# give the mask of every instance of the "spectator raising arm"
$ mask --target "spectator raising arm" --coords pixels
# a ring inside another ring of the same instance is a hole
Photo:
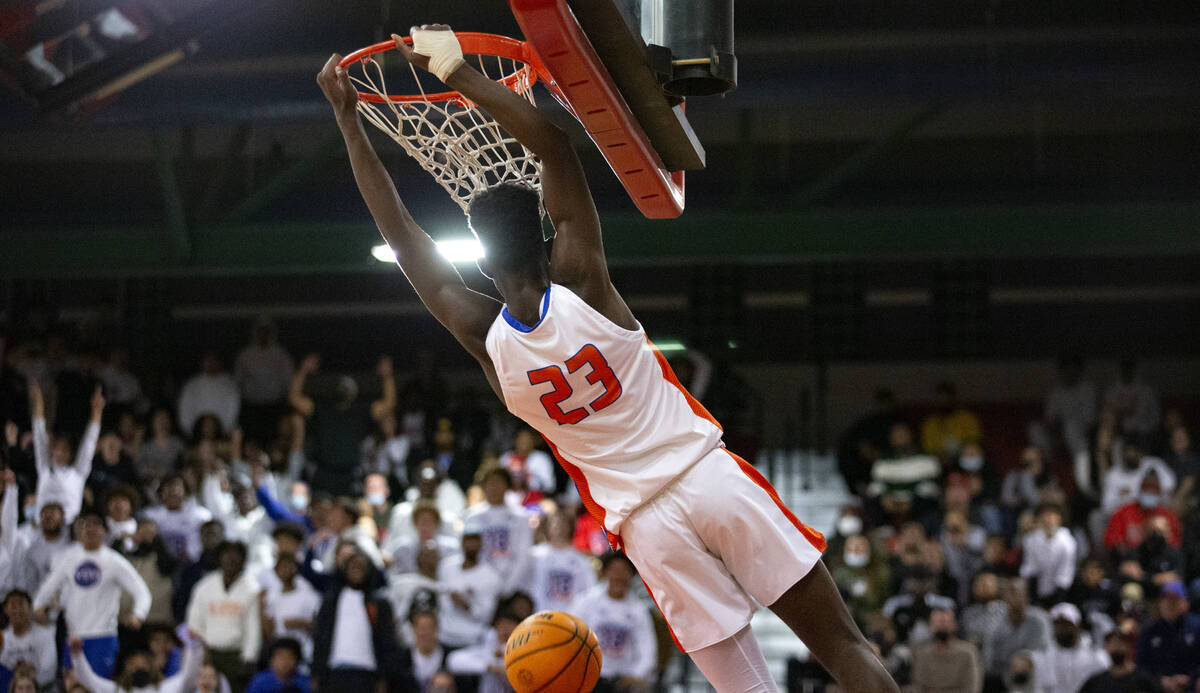
[[[95,455],[100,432],[101,421],[106,402],[102,392],[102,388],[98,385],[95,389],[90,404],[90,418],[89,423],[80,442],[75,459],[74,467],[83,479],[87,478],[91,471],[93,459]]]
[[[309,354],[301,363],[300,367],[292,378],[289,390],[289,403],[292,407],[306,418],[311,417],[315,409],[315,405],[312,399],[303,393],[308,376],[317,371],[320,364],[320,357],[316,354]]]
[[[0,503],[0,558],[12,569],[17,565],[16,552],[18,545],[17,541],[18,511],[18,497],[19,493],[14,472],[10,469],[5,469],[0,475],[0,479],[3,483],[3,499]]]
[[[373,402],[371,406],[372,419],[377,422],[394,412],[396,405],[396,391],[392,357],[382,356],[377,365],[377,373],[380,378],[382,391],[381,398]]]
[[[28,382],[29,395],[36,469],[39,477],[50,472],[52,461],[50,455],[50,445],[45,415],[44,397],[37,380],[31,378]]]

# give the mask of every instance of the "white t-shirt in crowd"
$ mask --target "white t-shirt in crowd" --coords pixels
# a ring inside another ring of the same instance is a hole
[[[72,544],[69,538],[68,530],[64,528],[56,539],[47,539],[43,533],[30,525],[24,526],[32,530],[27,536],[24,548],[24,574],[23,585],[26,590],[33,593],[44,583],[49,576],[54,563]]]
[[[186,616],[187,625],[198,634],[209,648],[221,650],[239,650],[243,662],[255,662],[259,654],[262,637],[257,580],[252,576],[243,572],[227,590],[220,570],[208,574],[197,583],[192,593]]]
[[[133,615],[140,619],[145,619],[151,605],[151,595],[147,585],[125,558],[108,547],[102,547],[95,551],[87,551],[81,544],[72,544],[55,562],[48,578],[38,590],[33,606],[36,611],[56,600],[64,611],[69,635],[82,638],[116,636],[121,592],[128,592],[133,598]]]
[[[607,584],[598,584],[579,599],[572,609],[574,614],[585,621],[597,636],[603,654],[601,675],[606,678],[628,676],[645,680],[651,676],[657,661],[657,642],[653,624],[647,605],[630,593],[620,600],[612,599],[607,592]]]
[[[347,587],[341,590],[338,599],[336,616],[329,660],[329,668],[348,667],[373,671],[377,669],[371,628],[365,606],[365,597],[362,591]]]
[[[529,515],[522,510],[505,505],[494,506],[485,502],[469,507],[464,520],[464,528],[479,531],[482,536],[483,545],[479,560],[492,566],[502,578],[501,590],[506,591],[511,589],[515,571],[524,561],[532,545],[533,534],[529,522]]]
[[[453,647],[463,647],[478,643],[488,629],[502,584],[500,577],[492,567],[482,561],[469,569],[462,568],[464,556],[460,555],[444,559],[439,566],[438,574],[441,591],[438,610],[441,642]],[[457,592],[463,595],[469,605],[469,609],[462,609],[453,602],[451,592]]]
[[[142,512],[143,517],[155,522],[168,550],[172,555],[184,557],[191,562],[198,560],[203,549],[200,538],[200,528],[206,522],[212,519],[212,514],[205,508],[189,498],[185,500],[179,509],[173,511],[161,505],[148,508]]]
[[[276,637],[291,637],[300,641],[306,662],[311,658],[313,645],[309,629],[290,629],[285,626],[285,621],[292,619],[305,619],[314,622],[321,605],[321,597],[304,577],[296,576],[294,580],[294,589],[286,592],[282,590],[282,585],[277,583],[276,587],[267,589],[266,600],[266,615],[274,620]]]
[[[424,691],[429,681],[442,667],[445,654],[442,647],[438,646],[428,655],[422,654],[415,647],[411,651],[413,662],[413,674],[419,689]]]
[[[1040,527],[1026,534],[1023,540],[1023,560],[1020,570],[1021,577],[1027,579],[1036,578],[1036,592],[1039,597],[1049,596],[1057,589],[1067,589],[1073,584],[1076,568],[1077,542],[1068,528],[1059,527],[1049,538]]]
[[[54,628],[31,624],[31,628],[23,635],[15,635],[11,625],[3,631],[3,649],[0,653],[0,665],[11,671],[15,669],[18,662],[26,662],[35,666],[37,682],[41,688],[53,684],[57,670],[56,646]]]
[[[525,587],[533,598],[536,611],[552,610],[568,611],[574,602],[596,584],[596,573],[591,559],[571,546],[556,548],[548,544],[540,544],[531,548],[526,565],[515,580]]]

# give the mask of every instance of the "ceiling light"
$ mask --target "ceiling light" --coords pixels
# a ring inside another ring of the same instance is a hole
[[[441,255],[451,262],[457,264],[474,262],[484,256],[483,249],[477,239],[470,238],[468,239],[460,239],[437,241],[436,245]],[[382,244],[372,247],[372,257],[381,262],[392,263],[396,262],[395,254],[387,244]]]

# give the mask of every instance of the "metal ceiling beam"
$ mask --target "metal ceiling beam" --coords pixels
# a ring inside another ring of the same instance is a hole
[[[819,210],[803,212],[729,212],[687,216],[671,222],[652,222],[639,217],[610,215],[605,219],[606,253],[614,266],[656,266],[735,261],[748,264],[778,264],[830,260],[877,260],[929,258],[1149,256],[1200,255],[1200,204],[1117,204],[1107,205]],[[175,261],[169,241],[160,227],[65,229],[45,227],[6,230],[0,260],[0,276],[15,278],[57,277],[261,275],[392,271],[392,267],[371,259],[370,248],[380,240],[370,220],[354,221],[259,224],[236,227],[212,227],[193,230],[191,261],[185,265]]]

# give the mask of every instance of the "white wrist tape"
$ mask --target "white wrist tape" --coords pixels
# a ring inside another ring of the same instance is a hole
[[[451,73],[465,62],[460,44],[455,34],[448,30],[414,30],[412,34],[414,52],[429,57],[429,71],[444,82]]]

